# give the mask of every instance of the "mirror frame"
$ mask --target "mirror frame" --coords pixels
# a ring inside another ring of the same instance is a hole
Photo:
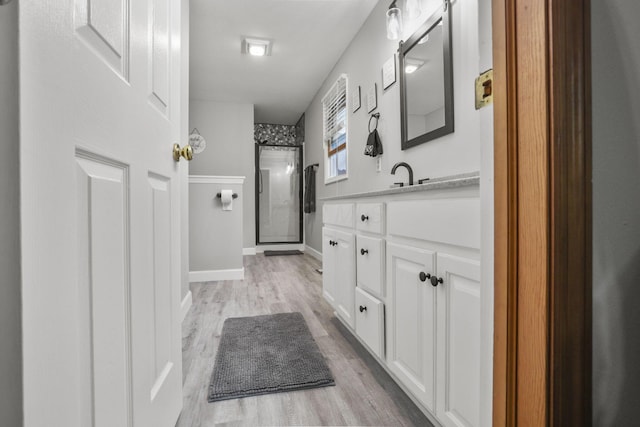
[[[451,27],[450,23],[451,17],[451,5],[449,0],[445,0],[442,9],[438,10],[427,19],[411,36],[407,41],[400,41],[399,48],[400,89],[401,129],[401,149],[404,150],[424,143],[454,132],[453,72],[452,43]],[[444,65],[445,125],[408,140],[407,104],[405,66],[405,54],[411,50],[417,43],[435,27],[441,18],[443,23],[443,53]]]

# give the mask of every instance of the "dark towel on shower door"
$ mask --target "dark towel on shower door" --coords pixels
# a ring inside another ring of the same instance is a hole
[[[316,205],[315,182],[315,171],[314,166],[309,166],[305,168],[305,182],[304,205],[304,213],[312,213],[316,211]]]

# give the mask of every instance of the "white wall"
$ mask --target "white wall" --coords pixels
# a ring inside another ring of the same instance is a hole
[[[640,301],[640,98],[640,28],[637,23],[640,13],[640,2],[628,0],[592,0],[592,75],[593,135],[593,403],[594,425],[603,427],[639,425],[640,413],[638,402],[640,391],[640,311],[638,307]]]
[[[243,240],[242,231],[244,194],[242,183],[225,183],[218,180],[213,180],[209,183],[190,183],[189,187],[190,197],[189,216],[190,230],[190,272],[199,272],[225,270],[239,270],[243,268]],[[240,196],[232,204],[232,211],[222,211],[222,201],[215,196],[224,189],[229,189]]]
[[[195,127],[207,141],[207,148],[203,153],[195,155],[190,164],[189,175],[240,176],[246,176],[243,188],[243,248],[255,248],[255,178],[254,125],[254,108],[252,104],[242,104],[195,100],[190,100],[190,131]]]
[[[480,62],[478,2],[483,1],[489,8],[491,4],[483,0],[461,1],[452,4],[455,133],[404,151],[400,147],[400,109],[399,82],[382,91],[381,66],[398,50],[398,42],[386,40],[385,14],[390,2],[380,1],[321,87],[306,112],[306,132],[305,136],[306,164],[319,163],[320,167],[317,173],[317,197],[321,198],[384,188],[397,181],[407,181],[406,171],[402,168],[395,177],[389,173],[395,162],[406,161],[412,166],[415,179],[479,171],[481,159],[480,122],[481,113],[475,110],[473,86],[475,79],[482,70]],[[348,157],[349,179],[324,186],[324,174],[322,132],[322,98],[341,73],[348,74],[348,100],[355,88],[361,85],[362,107],[354,114],[349,106],[348,127]],[[367,112],[365,95],[375,82],[378,87],[378,107],[376,111],[381,114],[378,130],[384,147],[381,172],[376,172],[376,159],[363,155],[368,132],[367,127],[370,116]],[[321,251],[321,203],[316,213],[305,215],[306,244],[316,250]],[[482,52],[490,58],[491,49]],[[490,34],[490,26],[482,30]]]
[[[22,397],[21,306],[20,241],[19,180],[19,159],[17,159],[19,138],[18,49],[18,1],[13,1],[10,5],[0,6],[0,146],[6,155],[0,156],[0,397],[0,426],[13,426],[18,427],[23,425]]]

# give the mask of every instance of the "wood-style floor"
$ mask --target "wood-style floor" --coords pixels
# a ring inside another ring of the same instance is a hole
[[[322,276],[316,270],[321,264],[308,255],[267,257],[261,255],[244,257],[245,281],[226,281],[192,284],[193,305],[183,324],[184,407],[176,427],[221,426],[321,426],[430,426],[429,421],[333,315],[333,311],[322,297]],[[336,381],[336,386],[266,395],[211,403],[207,402],[208,386],[223,323],[226,318],[267,314],[293,311],[301,312],[326,359]]]

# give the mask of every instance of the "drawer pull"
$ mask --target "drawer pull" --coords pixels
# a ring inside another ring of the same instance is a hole
[[[435,277],[437,276],[431,276],[430,279],[432,286],[436,287],[439,283],[441,284],[443,283],[443,279],[441,278]]]
[[[331,246],[335,246],[339,243],[338,242],[330,240],[329,243]]]
[[[367,310],[367,307],[365,306],[360,305],[359,308],[359,310],[361,313]]]
[[[365,249],[361,249],[360,251],[361,255],[364,255],[369,253],[369,251]]]
[[[369,218],[369,217],[363,214],[361,216],[361,221],[364,222],[368,220]]]
[[[429,274],[423,273],[425,272],[421,272],[420,271],[419,276],[420,281],[424,282],[428,279],[431,279],[432,276]]]

